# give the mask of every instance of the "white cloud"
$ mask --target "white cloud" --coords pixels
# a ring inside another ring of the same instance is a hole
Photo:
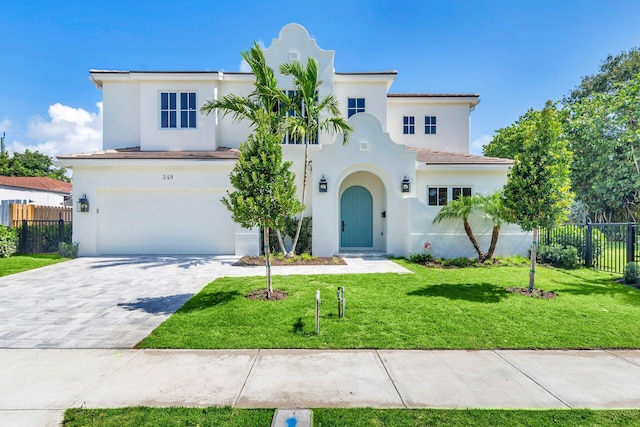
[[[482,154],[483,149],[482,151],[483,146],[489,144],[493,138],[493,135],[484,135],[479,138],[471,142],[471,154],[483,155]]]
[[[5,132],[9,130],[11,126],[11,120],[10,122],[9,118],[6,117],[1,121],[0,122],[0,133]]]
[[[102,145],[102,101],[96,104],[98,112],[90,112],[80,108],[75,108],[56,103],[48,108],[48,119],[37,116],[30,119],[28,127],[28,136],[34,142],[26,143],[18,141],[13,141],[6,147],[13,152],[22,152],[27,149],[49,155],[54,157],[58,154],[64,154],[95,151],[101,149]]]
[[[250,72],[252,71],[248,63],[243,59],[242,59],[239,65],[239,71],[242,72]],[[257,42],[260,47],[264,50],[265,49],[265,45],[263,41],[262,40],[258,40]]]

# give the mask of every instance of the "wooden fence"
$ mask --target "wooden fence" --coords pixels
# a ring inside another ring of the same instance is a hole
[[[72,222],[72,207],[40,206],[39,205],[11,203],[9,211],[9,223],[10,227],[15,227],[20,226],[23,220],[33,221],[52,220],[62,220],[65,222]]]

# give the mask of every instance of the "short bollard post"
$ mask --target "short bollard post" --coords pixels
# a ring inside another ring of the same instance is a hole
[[[345,317],[346,301],[345,295],[345,291],[344,287],[339,287],[339,288],[341,295],[341,317]]]
[[[341,292],[339,287],[336,292],[337,298],[338,318],[341,318],[342,316],[342,297]]]
[[[320,303],[321,303],[320,296],[320,292],[318,289],[316,292],[316,303],[315,324],[315,334],[318,335],[319,333],[319,323]]]

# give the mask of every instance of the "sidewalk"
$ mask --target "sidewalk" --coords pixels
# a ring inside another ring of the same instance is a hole
[[[575,351],[468,351],[320,350],[122,350],[4,349],[0,354],[0,426],[58,426],[67,407],[182,406],[231,406],[243,408],[313,407],[447,408],[640,408],[640,350]]]

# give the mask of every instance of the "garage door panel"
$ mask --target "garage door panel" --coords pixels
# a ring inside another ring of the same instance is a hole
[[[101,254],[225,254],[234,253],[235,227],[230,214],[220,200],[225,192],[221,190],[162,189],[164,190],[128,190],[124,191],[104,190],[99,193],[99,246]]]

